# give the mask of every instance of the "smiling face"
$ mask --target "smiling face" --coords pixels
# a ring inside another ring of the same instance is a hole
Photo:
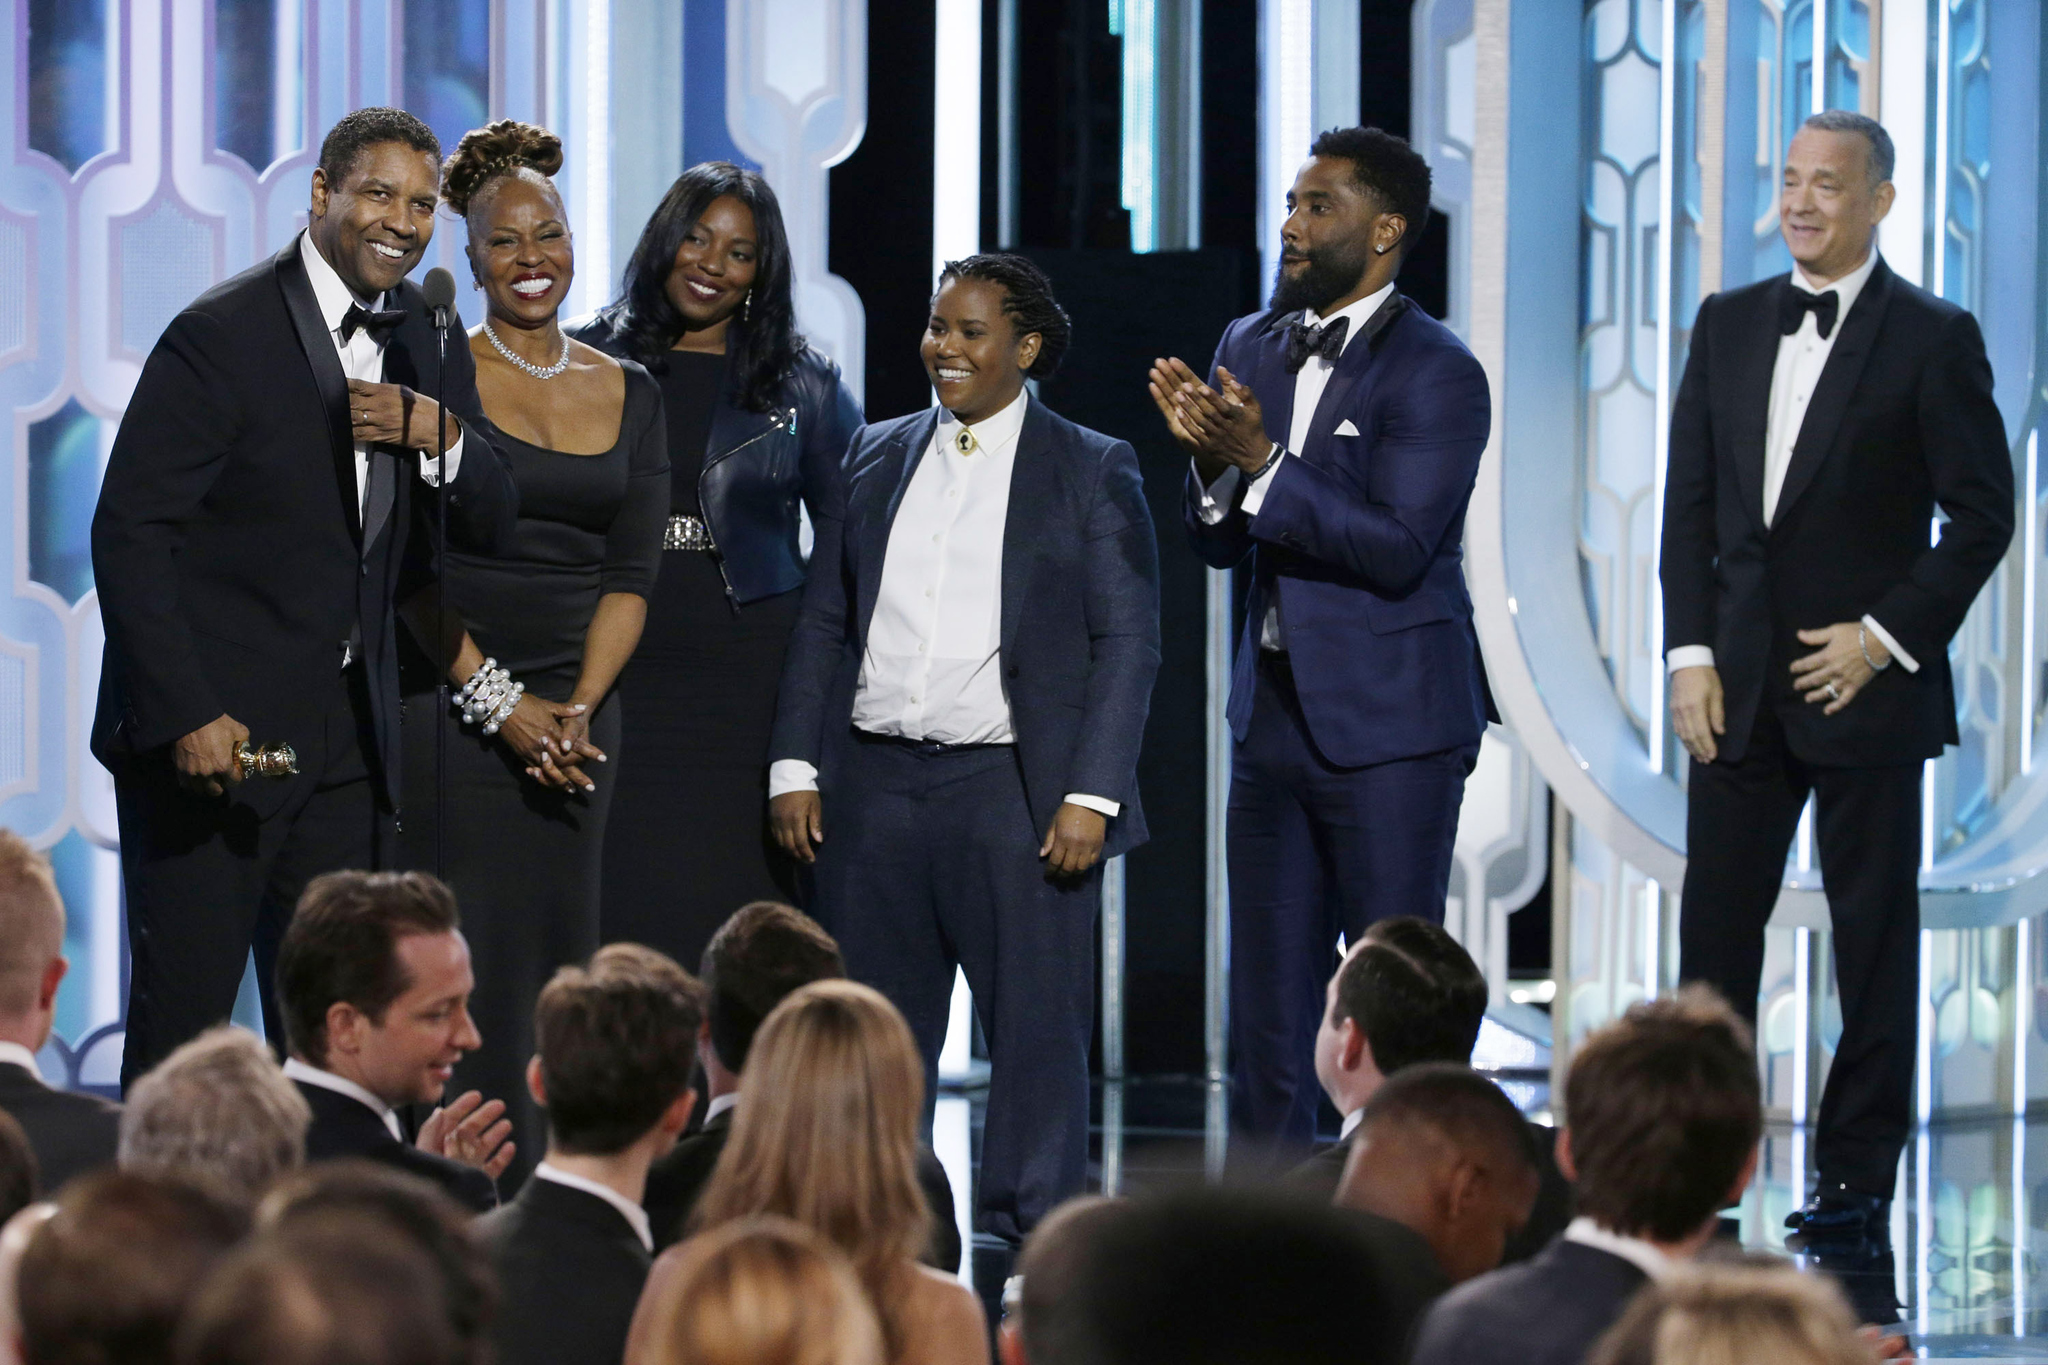
[[[544,326],[555,316],[574,278],[574,253],[562,203],[551,181],[530,170],[496,178],[470,207],[470,260],[493,316],[527,328]]]
[[[1803,127],[1792,141],[1786,157],[1780,199],[1780,228],[1792,256],[1812,282],[1823,283],[1841,278],[1857,268],[1869,252],[1877,225],[1888,214],[1896,192],[1890,181],[1874,183],[1870,143],[1858,133]]]
[[[338,185],[317,167],[312,176],[309,231],[316,248],[358,298],[373,300],[395,286],[419,263],[433,235],[439,176],[433,155],[400,141],[376,143],[361,151]]]
[[[755,280],[758,268],[757,228],[752,210],[742,199],[728,195],[715,198],[683,237],[665,286],[666,297],[681,315],[688,330],[697,331],[723,324],[739,312]]]
[[[1396,249],[1407,227],[1402,215],[1382,212],[1377,197],[1360,185],[1349,160],[1322,155],[1305,162],[1287,196],[1288,214],[1281,228],[1282,249],[1271,306],[1284,312],[1310,308],[1323,316],[1374,291],[1393,276],[1398,258]]]
[[[482,1042],[466,1008],[475,984],[467,944],[460,932],[401,935],[392,948],[409,985],[376,1021],[342,1001],[329,1008],[327,1045],[329,1069],[353,1079],[392,1106],[411,1103],[438,1103],[458,1061]]]
[[[1003,311],[1008,291],[1001,283],[955,276],[946,280],[935,297],[920,351],[925,369],[940,403],[961,421],[972,425],[1004,409],[1023,390],[1025,376],[1038,357],[1043,340],[1036,331],[1018,337],[1012,319]]]

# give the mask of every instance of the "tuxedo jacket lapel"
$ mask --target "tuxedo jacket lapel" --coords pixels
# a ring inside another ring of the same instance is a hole
[[[1772,383],[1781,334],[1777,322],[1777,303],[1781,291],[1791,288],[1788,280],[1780,280],[1776,288],[1761,293],[1765,316],[1751,321],[1747,329],[1760,340],[1744,357],[1740,365],[1741,373],[1734,390],[1740,396],[1733,433],[1734,467],[1742,504],[1759,528],[1763,527],[1763,492],[1768,439],[1768,425]]]
[[[1051,423],[1047,408],[1033,399],[1027,409],[1015,452],[1003,537],[1000,622],[1000,649],[1003,656],[1010,654],[1029,579],[1028,566],[1041,528],[1046,524],[1058,477],[1051,442]]]
[[[1288,327],[1302,319],[1303,313],[1297,312],[1269,315],[1265,328],[1258,338],[1254,373],[1235,376],[1254,391],[1263,413],[1266,433],[1270,440],[1285,445],[1291,428],[1295,378],[1285,367],[1285,346]]]
[[[290,319],[313,373],[328,419],[332,459],[338,492],[350,530],[360,550],[363,545],[346,377],[322,316],[301,256],[298,238],[294,237],[274,258],[279,282]]]
[[[1892,275],[1880,258],[1849,314],[1839,322],[1840,331],[1815,387],[1794,446],[1775,511],[1773,525],[1784,525],[1786,514],[1812,480],[1826,456],[1837,443],[1849,403],[1874,344],[1891,292]]]
[[[875,472],[881,486],[887,490],[886,501],[878,515],[863,516],[853,540],[856,555],[855,578],[858,597],[855,620],[863,647],[877,598],[891,530],[907,487],[932,439],[938,419],[936,407],[912,428],[907,436],[898,438],[883,456]]]
[[[1305,448],[1320,449],[1346,413],[1355,410],[1360,386],[1366,383],[1376,354],[1388,344],[1391,333],[1400,326],[1401,317],[1397,316],[1374,338],[1361,337],[1346,346],[1322,393],[1304,441]]]

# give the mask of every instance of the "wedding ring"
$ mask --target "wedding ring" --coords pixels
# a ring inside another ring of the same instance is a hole
[[[1830,681],[1826,686],[1824,690],[1830,700],[1839,700],[1840,696],[1840,691],[1836,682]]]

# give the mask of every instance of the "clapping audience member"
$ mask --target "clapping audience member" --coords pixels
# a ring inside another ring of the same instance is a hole
[[[279,948],[275,976],[290,1054],[283,1072],[297,1084],[313,1110],[306,1155],[312,1160],[359,1155],[425,1176],[480,1213],[496,1206],[495,1178],[513,1158],[503,1102],[470,1092],[432,1114],[409,1143],[397,1111],[400,1106],[439,1103],[456,1063],[480,1041],[466,1008],[475,984],[453,894],[439,880],[422,873],[371,873],[348,871],[319,876],[307,886]]]
[[[987,1329],[980,1303],[959,1281],[917,1263],[930,1235],[928,1207],[915,1177],[916,1132],[923,1107],[924,1065],[907,1025],[894,1006],[873,989],[847,981],[823,981],[804,987],[785,999],[764,1021],[748,1054],[748,1083],[734,1112],[732,1132],[692,1220],[698,1236],[758,1213],[790,1218],[823,1236],[847,1256],[880,1315],[889,1365],[976,1365],[987,1360]],[[685,1265],[698,1238],[693,1237],[664,1252],[655,1265],[629,1338],[626,1365],[654,1365],[648,1350],[650,1307]]]
[[[1381,1222],[1389,1221],[1422,1236],[1448,1284],[1458,1284],[1499,1266],[1507,1243],[1526,1223],[1540,1186],[1537,1150],[1524,1118],[1496,1084],[1466,1067],[1446,1062],[1407,1067],[1386,1081],[1363,1110],[1336,1202]]]
[[[1083,1358],[1077,1345],[1073,1295],[1084,1254],[1102,1229],[1129,1211],[1128,1202],[1100,1196],[1078,1196],[1055,1208],[1027,1237],[1017,1263],[1017,1272],[1005,1288],[1005,1317],[996,1339],[1001,1365],[1057,1365]]]
[[[1386,1079],[1406,1067],[1429,1062],[1468,1064],[1480,1033],[1488,1001],[1488,985],[1470,954],[1439,925],[1411,915],[1378,920],[1352,945],[1326,988],[1326,1003],[1315,1046],[1315,1067],[1323,1090],[1344,1120],[1339,1142],[1313,1155],[1290,1175],[1291,1182],[1333,1196],[1348,1162],[1350,1141],[1368,1103]],[[1530,1217],[1509,1242],[1503,1260],[1512,1263],[1532,1256],[1567,1225],[1571,1212],[1571,1190],[1552,1158],[1555,1131],[1531,1121],[1528,1125],[1539,1153],[1540,1186]]]
[[[1694,985],[1665,998],[1632,1006],[1621,1019],[1591,1034],[1574,1056],[1565,1086],[1566,1124],[1559,1141],[1558,1161],[1574,1182],[1580,1214],[1561,1237],[1531,1261],[1482,1276],[1440,1299],[1424,1322],[1413,1360],[1420,1365],[1576,1365],[1644,1284],[1662,1280],[1710,1240],[1720,1211],[1739,1198],[1754,1173],[1761,1126],[1760,1086],[1750,1034],[1740,1019],[1709,988]]]
[[[36,1200],[40,1187],[39,1173],[35,1154],[23,1129],[6,1111],[0,1109],[0,1226],[4,1224],[18,1212]]]
[[[226,1199],[253,1205],[276,1178],[302,1165],[312,1112],[296,1086],[286,1078],[267,1047],[248,1030],[221,1025],[180,1046],[131,1087],[121,1121],[118,1158],[121,1169],[188,1180]]]
[[[55,1211],[30,1237],[16,1274],[21,1358],[25,1365],[170,1365],[174,1333],[188,1303],[209,1271],[246,1230],[246,1216],[229,1204],[185,1183],[118,1171],[101,1171],[71,1184],[57,1199]]]
[[[1742,1365],[1763,1361],[1775,1365],[1871,1365],[1874,1355],[1870,1338],[1860,1332],[1838,1285],[1823,1275],[1802,1273],[1787,1266],[1775,1268],[1703,1265],[1682,1270],[1639,1293],[1587,1358],[1589,1365]]]
[[[651,1262],[654,1243],[641,1201],[649,1164],[671,1147],[687,1124],[696,1096],[690,1086],[692,1053],[702,1015],[698,984],[667,956],[640,945],[616,944],[599,949],[586,967],[561,967],[540,994],[533,1025],[538,1054],[528,1065],[528,1087],[547,1117],[548,1151],[514,1201],[483,1219],[479,1227],[499,1277],[502,1299],[497,1335],[499,1365],[617,1365]]]
[[[740,1219],[693,1240],[648,1310],[646,1360],[652,1365],[882,1365],[884,1358],[880,1324],[847,1258],[817,1233],[787,1219],[764,1215]]]
[[[66,914],[47,859],[12,831],[0,828],[0,1109],[19,1122],[36,1156],[42,1188],[54,1192],[82,1171],[112,1164],[115,1158],[119,1106],[96,1096],[52,1088],[43,1082],[36,1056],[51,1035],[58,989],[69,966],[63,954]]]
[[[813,981],[844,978],[844,964],[836,941],[812,919],[788,905],[765,901],[746,904],[722,925],[705,950],[700,971],[707,1002],[697,1051],[707,1079],[708,1099],[701,1130],[679,1142],[673,1151],[655,1162],[648,1175],[645,1201],[657,1248],[665,1248],[679,1237],[726,1144],[744,1070],[756,1032],[767,1015],[791,993]],[[918,1144],[917,1179],[931,1210],[932,1240],[923,1261],[950,1274],[960,1268],[962,1249],[951,1188],[946,1172],[928,1145]]]

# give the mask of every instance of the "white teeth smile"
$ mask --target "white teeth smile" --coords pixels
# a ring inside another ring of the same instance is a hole
[[[402,259],[405,253],[400,250],[379,242],[371,242],[372,248],[388,259]]]
[[[966,370],[941,367],[937,372],[940,379],[949,382],[963,381],[971,376],[971,372]]]
[[[707,299],[715,297],[721,292],[719,289],[703,285],[695,281],[687,280],[685,282],[692,291],[700,298]]]
[[[531,279],[517,282],[511,286],[514,292],[524,297],[535,298],[547,293],[552,288],[552,281],[545,279]]]

